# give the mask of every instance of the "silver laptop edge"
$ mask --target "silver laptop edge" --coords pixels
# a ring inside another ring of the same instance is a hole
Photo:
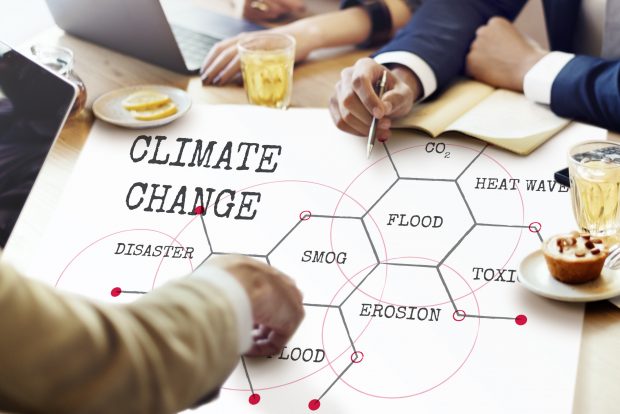
[[[50,11],[57,25],[70,34],[78,37],[181,73],[192,73],[198,71],[198,65],[194,62],[189,68],[163,8],[159,0],[46,0]],[[258,25],[197,8],[170,4],[166,9],[172,23],[194,31],[200,32],[216,39],[222,39],[241,32],[261,29]]]

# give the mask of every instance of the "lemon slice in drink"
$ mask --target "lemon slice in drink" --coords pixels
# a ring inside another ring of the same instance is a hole
[[[135,111],[142,111],[155,109],[171,102],[171,98],[167,95],[159,92],[148,90],[141,90],[131,94],[122,101],[122,105],[126,110]]]
[[[173,115],[177,112],[177,105],[173,102],[169,102],[153,109],[146,110],[140,111],[130,111],[133,117],[138,120],[147,121],[158,120]]]

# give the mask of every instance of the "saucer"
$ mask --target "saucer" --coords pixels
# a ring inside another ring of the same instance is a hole
[[[549,271],[543,254],[540,249],[531,253],[522,260],[518,268],[518,279],[523,286],[535,293],[545,297],[557,300],[571,302],[588,302],[608,299],[620,295],[620,270],[612,270],[604,267],[599,278],[583,284],[566,284],[558,281],[552,277]]]
[[[163,85],[138,85],[114,90],[99,97],[93,104],[93,111],[96,117],[102,120],[115,125],[123,127],[136,129],[157,127],[168,124],[184,115],[191,108],[191,99],[187,92],[177,88]],[[122,102],[125,98],[134,93],[143,90],[150,90],[162,93],[168,95],[177,106],[177,112],[167,117],[155,120],[144,121],[135,119],[130,112],[123,108]]]

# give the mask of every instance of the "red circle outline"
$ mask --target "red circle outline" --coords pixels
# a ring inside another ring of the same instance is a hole
[[[351,357],[350,358],[352,363],[357,364],[362,362],[364,358],[364,353],[361,351],[354,351],[351,355]],[[358,359],[356,355],[358,354],[362,356]]]
[[[361,171],[348,185],[343,192],[334,210],[333,215],[337,216],[338,209],[344,196],[346,196],[355,201],[347,192],[351,187],[359,178],[370,169],[379,163],[389,158],[387,154],[384,157],[380,158]],[[475,149],[464,145],[452,144],[446,144],[448,145],[469,150],[482,155],[487,158],[498,166],[511,178],[513,177],[505,166],[488,154],[483,152],[479,149]],[[522,227],[519,231],[519,235],[513,250],[508,258],[502,267],[503,268],[508,264],[515,254],[520,244],[523,232]],[[520,189],[517,186],[517,191],[521,204],[521,222],[523,225],[525,218],[525,212],[524,199]],[[454,298],[455,301],[463,298],[487,286],[492,281],[488,281],[473,289],[473,292],[467,293],[460,297]],[[406,147],[392,153],[392,157],[397,154],[411,149],[424,147],[424,144]],[[388,304],[397,305],[382,300],[371,295],[360,289],[361,292],[371,299]],[[330,229],[330,242],[332,250],[334,250],[333,239],[333,225],[334,219],[332,219],[332,226]],[[355,286],[346,275],[339,263],[337,265],[341,273],[349,282],[353,287]],[[383,246],[386,246],[381,232],[376,222],[370,213],[367,214],[373,221],[382,237]],[[429,305],[430,306],[437,306],[449,303],[449,301],[445,301],[437,304]],[[387,248],[384,251],[387,260]],[[457,176],[455,182],[459,181]],[[380,261],[380,263],[385,263],[385,261]]]
[[[533,233],[540,233],[540,232],[542,229],[542,225],[540,222],[536,221],[532,222],[528,225],[528,227],[529,231]],[[537,226],[537,227],[535,226],[536,224]]]
[[[465,311],[460,309],[458,309],[454,311],[452,317],[455,321],[460,322],[464,320],[465,320],[466,316],[467,315]],[[457,319],[461,317],[460,315],[461,312],[463,316],[461,319]]]
[[[442,385],[459,372],[471,356],[476,345],[480,330],[480,318],[476,318],[476,333],[470,349],[467,355],[461,364],[457,367],[455,371],[442,381],[426,389],[409,395],[395,396],[389,396],[374,394],[363,390],[349,383],[342,377],[338,380],[352,389],[367,396],[382,399],[402,399],[409,398],[426,393]],[[457,271],[444,263],[442,266],[450,270],[460,278],[470,290],[472,296],[475,301],[478,314],[480,313],[480,306],[477,297],[475,293],[465,278]],[[325,325],[328,313],[334,309],[326,308],[321,336],[323,350],[325,350]],[[333,366],[326,352],[326,357],[329,367],[335,375],[339,375]],[[358,340],[368,327],[369,323],[353,341],[355,344]],[[395,260],[405,258],[416,258],[414,257],[396,257],[389,260]],[[342,288],[336,294],[330,303],[331,305]],[[342,353],[332,360],[335,361],[342,356]],[[343,353],[350,349],[350,345]],[[426,258],[428,260],[434,261],[434,260]]]

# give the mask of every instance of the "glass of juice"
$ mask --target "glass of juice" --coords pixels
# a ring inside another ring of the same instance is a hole
[[[570,148],[568,156],[571,194],[574,215],[580,229],[598,237],[617,236],[620,225],[620,144],[609,141],[591,141],[578,144]]]
[[[291,36],[283,34],[267,33],[252,33],[243,37],[238,43],[238,47],[245,90],[249,101],[252,104],[284,109],[288,107],[291,99],[293,80],[293,71],[295,56],[295,39]]]

